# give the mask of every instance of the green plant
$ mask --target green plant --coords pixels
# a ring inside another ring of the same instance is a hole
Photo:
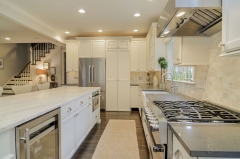
[[[163,73],[163,69],[164,70],[168,67],[168,63],[164,57],[160,57],[158,60],[159,65],[160,63],[161,71],[161,77]],[[164,78],[164,82],[165,84],[165,80]]]

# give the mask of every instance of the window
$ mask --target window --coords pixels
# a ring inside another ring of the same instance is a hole
[[[172,73],[174,82],[175,81],[183,82],[194,83],[194,67],[192,66],[173,66]]]

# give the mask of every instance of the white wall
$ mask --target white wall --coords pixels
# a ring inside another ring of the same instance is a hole
[[[29,57],[30,53],[29,47],[30,49],[30,44],[0,44],[0,57],[3,58],[4,58],[4,69],[0,69],[0,86],[4,86],[12,77],[20,72],[26,65],[29,61],[30,55]]]

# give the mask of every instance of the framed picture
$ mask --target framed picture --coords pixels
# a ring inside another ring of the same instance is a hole
[[[0,69],[4,69],[4,59],[2,58],[0,58]]]
[[[43,69],[49,69],[49,63],[45,62],[43,64]]]
[[[50,73],[51,75],[55,75],[56,73],[56,67],[50,67]]]

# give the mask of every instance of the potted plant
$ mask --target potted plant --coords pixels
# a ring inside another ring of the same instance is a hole
[[[161,68],[161,78],[163,74],[163,70],[165,73],[165,69],[168,67],[168,63],[164,57],[160,57],[158,60],[158,62]],[[163,79],[161,79],[161,86],[160,87],[164,89],[166,88],[165,78]]]

